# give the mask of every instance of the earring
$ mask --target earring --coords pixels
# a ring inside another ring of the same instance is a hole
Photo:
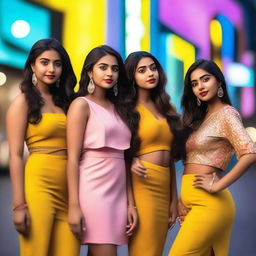
[[[90,78],[89,85],[88,83],[87,90],[89,94],[93,94],[94,90],[95,90],[95,86],[94,82],[92,78]]]
[[[118,84],[116,83],[113,87],[113,91],[115,96],[119,95],[118,94]]]
[[[222,87],[220,85],[217,92],[217,96],[220,98],[222,98],[224,96],[224,92]]]
[[[59,78],[56,82],[56,84],[55,84],[58,89],[60,86],[60,80]]]
[[[32,83],[35,87],[37,84],[37,78],[34,72],[32,75]]]
[[[197,106],[200,106],[201,104],[201,102],[199,98],[197,98]]]

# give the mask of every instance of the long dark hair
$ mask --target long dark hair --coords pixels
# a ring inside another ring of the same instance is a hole
[[[199,68],[204,70],[213,75],[220,84],[224,92],[224,96],[220,100],[224,103],[231,105],[231,102],[228,95],[227,90],[226,82],[224,76],[222,72],[215,62],[211,60],[199,59],[192,64],[188,70],[185,77],[184,85],[184,89],[182,98],[181,103],[183,110],[183,118],[182,118],[186,132],[187,138],[191,132],[199,127],[203,121],[206,115],[207,111],[207,102],[202,101],[200,106],[197,105],[197,99],[192,90],[191,79],[191,73],[195,70]]]
[[[135,118],[136,122],[136,132],[132,140],[132,148],[131,150],[134,155],[138,151],[140,144],[140,139],[138,135],[138,131],[140,115],[136,109],[138,98],[138,87],[135,80],[135,74],[137,66],[140,60],[144,58],[151,58],[154,62],[158,71],[159,75],[159,80],[157,86],[150,91],[150,96],[156,107],[159,112],[166,118],[170,128],[174,136],[172,148],[172,154],[175,160],[180,159],[182,154],[180,145],[182,144],[180,140],[181,138],[181,126],[180,117],[174,108],[170,103],[170,96],[166,93],[165,89],[167,81],[165,73],[161,65],[157,59],[151,54],[147,52],[143,51],[138,51],[130,54],[125,61],[125,66],[128,79],[131,89],[130,91],[134,90],[134,94],[130,96],[132,107],[136,114]]]
[[[54,85],[50,86],[50,92],[53,96],[53,101],[55,105],[62,108],[66,113],[69,102],[70,97],[74,92],[73,90],[76,84],[76,78],[71,64],[70,59],[66,51],[57,39],[41,39],[34,44],[31,49],[25,64],[24,71],[24,78],[20,86],[21,91],[25,94],[25,96],[28,106],[28,121],[33,124],[39,123],[42,117],[41,109],[44,104],[44,101],[41,95],[39,90],[32,83],[32,76],[33,72],[31,66],[31,65],[35,63],[36,58],[45,51],[50,50],[54,50],[59,53],[62,63],[62,72],[60,78],[59,85]]]
[[[133,134],[134,126],[134,116],[130,108],[130,104],[126,95],[130,94],[126,75],[123,61],[119,53],[109,46],[103,45],[95,48],[90,51],[85,60],[84,63],[81,74],[81,78],[79,84],[80,86],[78,91],[75,95],[75,97],[88,95],[87,89],[90,79],[89,75],[88,77],[88,72],[92,71],[95,64],[103,57],[107,55],[111,55],[117,59],[119,69],[119,73],[117,82],[118,92],[117,96],[114,95],[113,89],[108,89],[106,95],[107,99],[113,103],[116,111],[132,132]]]

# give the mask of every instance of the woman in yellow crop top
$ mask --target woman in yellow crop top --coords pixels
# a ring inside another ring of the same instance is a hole
[[[213,61],[207,60],[197,60],[188,70],[185,77],[185,86],[182,101],[182,105],[184,110],[183,121],[187,132],[185,168],[181,186],[181,199],[188,212],[170,251],[168,256],[181,256],[185,255],[202,256],[228,256],[229,244],[232,226],[235,214],[235,206],[231,195],[227,187],[237,180],[248,168],[252,164],[256,162],[256,147],[243,127],[239,113],[232,107],[227,92],[225,79],[221,71]],[[238,158],[238,163],[225,176],[221,177],[221,172],[226,169],[228,163],[234,150]]]
[[[169,102],[170,98],[165,91],[166,77],[160,64],[156,58],[147,52],[140,51],[129,54],[125,62],[127,75],[131,86],[133,86],[134,95],[132,95],[132,99],[134,107],[137,111],[137,134],[133,134],[131,154],[134,158],[131,166],[134,197],[138,212],[139,220],[138,226],[135,233],[131,238],[129,244],[129,255],[134,256],[158,256],[162,255],[168,229],[174,224],[177,216],[177,197],[175,172],[173,160],[178,146],[176,143],[177,139],[179,122],[179,117]]]
[[[76,80],[67,52],[56,39],[44,39],[36,42],[31,49],[24,70],[24,79],[21,84],[21,94],[17,96],[10,106],[7,115],[7,129],[10,153],[10,170],[13,194],[13,220],[15,228],[19,233],[20,251],[20,256],[59,256],[70,255],[74,256],[79,254],[80,243],[71,232],[67,219],[67,197],[66,164],[67,160],[66,147],[66,112],[70,96],[72,95]],[[24,167],[23,162],[23,154],[24,140],[27,145],[30,154]]]

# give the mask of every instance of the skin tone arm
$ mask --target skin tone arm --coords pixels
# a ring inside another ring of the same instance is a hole
[[[14,101],[10,106],[8,110],[6,119],[9,148],[10,173],[12,185],[13,199],[13,206],[15,207],[26,203],[25,199],[24,186],[24,172],[23,155],[24,143],[27,125],[27,105],[24,94],[20,94]],[[13,220],[16,230],[20,233],[25,235],[28,231],[30,223],[29,213],[27,208],[18,209],[13,212]]]
[[[67,116],[67,143],[68,151],[67,174],[69,197],[69,207],[68,220],[71,230],[78,239],[81,239],[83,229],[85,228],[84,223],[83,216],[80,208],[79,201],[79,162],[82,148],[84,132],[87,122],[89,115],[89,107],[87,102],[79,98],[74,100],[70,106]]]
[[[178,203],[177,188],[176,179],[176,175],[174,162],[172,158],[171,157],[170,163],[171,181],[171,196],[170,194],[171,201],[170,205],[169,222],[169,228],[172,228],[176,221],[176,219],[178,215],[178,208],[177,210]]]
[[[138,219],[137,212],[134,200],[131,184],[131,181],[130,172],[127,171],[126,174],[127,172],[126,178],[127,176],[127,191],[128,209],[128,221],[126,234],[129,236],[131,236],[132,235],[134,230],[136,227]]]
[[[254,163],[256,162],[256,154],[246,154],[241,157],[237,163],[230,172],[220,179],[218,181],[214,182],[213,178],[213,174],[200,175],[196,175],[195,181],[194,182],[194,186],[200,188],[201,188],[211,193],[214,193],[222,190],[226,188],[236,181],[239,177],[241,177],[246,170]]]

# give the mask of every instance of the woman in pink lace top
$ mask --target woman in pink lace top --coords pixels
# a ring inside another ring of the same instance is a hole
[[[186,143],[186,153],[184,174],[182,178],[181,193],[181,200],[187,210],[187,214],[168,256],[180,256],[184,255],[203,256],[213,255],[218,256],[228,256],[229,244],[232,226],[235,214],[235,208],[232,196],[227,188],[230,185],[234,182],[247,170],[249,166],[256,162],[256,147],[244,128],[239,114],[236,109],[232,107],[227,93],[226,84],[224,77],[221,71],[213,61],[207,60],[198,60],[188,69],[185,79],[185,86],[182,101],[182,106],[184,111],[183,120],[188,136]],[[226,169],[231,157],[235,151],[238,160],[237,164],[226,175],[222,177],[221,173]]]

